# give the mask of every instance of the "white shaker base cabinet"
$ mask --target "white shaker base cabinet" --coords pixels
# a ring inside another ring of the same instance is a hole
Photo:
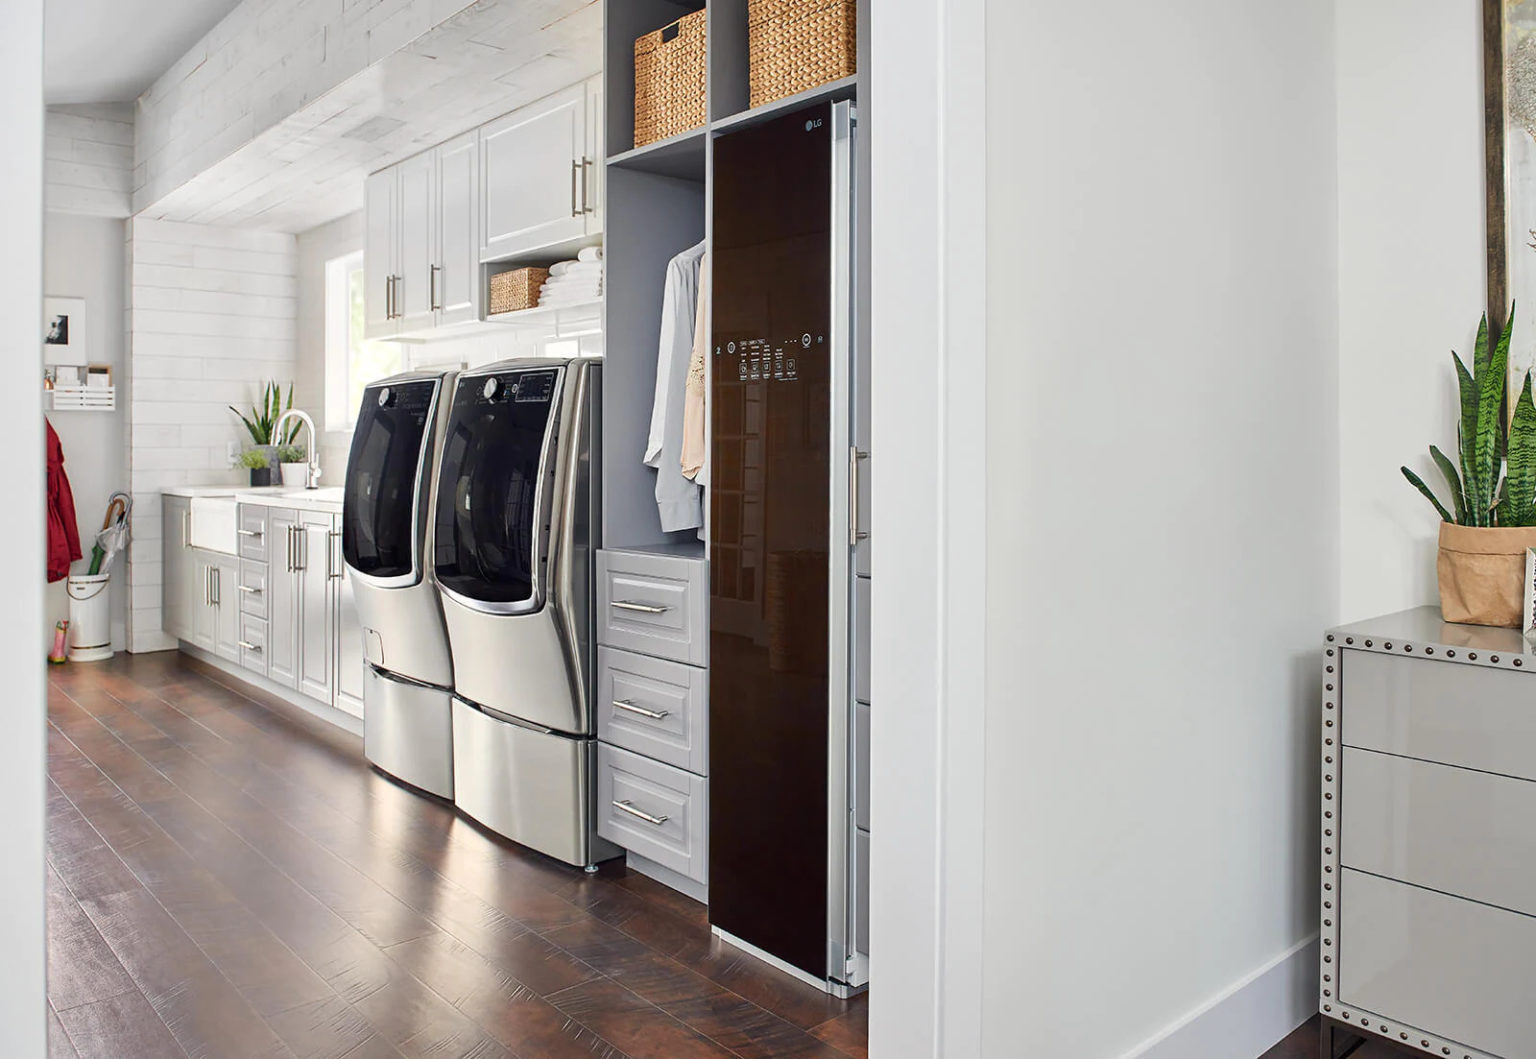
[[[1423,1054],[1460,1059],[1536,1059],[1536,809],[1536,761],[1530,754],[1536,727],[1536,661],[1517,630],[1443,624],[1437,608],[1422,608],[1337,628],[1326,634],[1322,663],[1320,837],[1321,841],[1319,1006],[1327,1039],[1336,1033],[1379,1037]]]
[[[164,515],[171,530],[164,536],[164,629],[213,663],[228,662],[232,674],[258,678],[262,687],[302,705],[317,703],[361,719],[365,666],[361,631],[341,555],[339,517],[329,511],[241,502],[239,506],[242,556],[238,558],[191,547],[182,531],[189,500],[183,496],[165,495]]]

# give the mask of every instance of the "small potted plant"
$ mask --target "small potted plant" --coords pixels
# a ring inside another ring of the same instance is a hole
[[[255,488],[271,486],[272,481],[271,459],[267,451],[257,448],[243,450],[239,461],[241,466],[249,470],[251,487]]]
[[[278,447],[277,451],[281,470],[281,481],[283,486],[301,488],[307,486],[308,463],[306,449],[303,445],[285,444]]]
[[[1405,477],[1433,504],[1441,518],[1437,570],[1442,615],[1445,621],[1490,626],[1520,627],[1526,550],[1536,546],[1536,410],[1529,371],[1511,412],[1506,412],[1508,350],[1515,317],[1512,307],[1508,326],[1490,352],[1486,314],[1478,329],[1472,371],[1453,353],[1459,396],[1458,460],[1454,462],[1433,445],[1429,454],[1449,487],[1452,503],[1449,510],[1422,479],[1407,467],[1400,468]]]
[[[273,437],[273,431],[279,418],[293,406],[293,385],[289,386],[285,404],[281,386],[275,381],[269,381],[264,385],[260,401],[252,407],[249,416],[229,405],[245,427],[256,449],[266,454],[269,466],[275,470],[278,462],[277,448],[284,444],[290,444],[298,437],[299,423],[290,423],[283,431],[283,437]]]

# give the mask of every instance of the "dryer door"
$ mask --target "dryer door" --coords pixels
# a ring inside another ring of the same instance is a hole
[[[397,383],[386,382],[369,386],[364,393],[350,451],[344,494],[342,540],[344,560],[366,582],[388,587],[403,587],[419,583],[423,572],[421,550],[425,499],[431,456],[431,426],[441,380],[428,379]]]
[[[468,608],[492,614],[530,614],[542,609],[546,596],[546,570],[558,402],[563,366],[533,369],[521,368],[461,377],[447,429],[439,475],[435,519],[435,575],[443,590]]]

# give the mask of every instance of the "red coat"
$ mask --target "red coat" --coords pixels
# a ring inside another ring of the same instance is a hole
[[[82,554],[71,487],[64,469],[64,459],[61,443],[53,427],[45,419],[47,443],[47,487],[48,509],[47,572],[48,582],[55,582],[68,576],[70,563],[82,558]]]

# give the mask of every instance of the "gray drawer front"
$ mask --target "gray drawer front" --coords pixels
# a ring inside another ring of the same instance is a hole
[[[1391,1020],[1392,1028],[1411,1027],[1510,1059],[1533,1056],[1532,1041],[1536,1041],[1536,1004],[1531,1004],[1531,983],[1536,981],[1536,919],[1347,869],[1340,882],[1339,1004]]]
[[[242,614],[264,619],[269,617],[268,607],[267,576],[268,567],[266,563],[247,560],[241,560],[239,564],[239,579],[236,588],[240,601],[239,605]]]
[[[707,670],[611,648],[598,649],[597,718],[598,735],[603,741],[701,775],[707,774],[708,735],[707,722]]]
[[[263,619],[242,614],[239,621],[239,651],[240,663],[244,668],[264,675],[267,671],[267,662],[266,655],[268,639],[268,623]]]
[[[870,830],[870,705],[861,702],[856,706],[855,719],[855,797],[856,823],[859,828]]]
[[[1536,916],[1536,783],[1454,767],[1346,748],[1341,776],[1345,826],[1341,830],[1341,861],[1346,866]]]
[[[698,882],[707,884],[707,779],[600,742],[598,747],[597,834]]]
[[[1341,656],[1343,742],[1347,745],[1536,780],[1536,675],[1475,665],[1396,656],[1346,649]]]
[[[267,535],[267,508],[261,505],[242,504],[238,505],[238,521],[237,528],[239,557],[262,562],[268,560]]]
[[[704,560],[620,551],[600,551],[598,557],[599,643],[695,665],[705,665],[707,635],[705,609],[707,604]]]

